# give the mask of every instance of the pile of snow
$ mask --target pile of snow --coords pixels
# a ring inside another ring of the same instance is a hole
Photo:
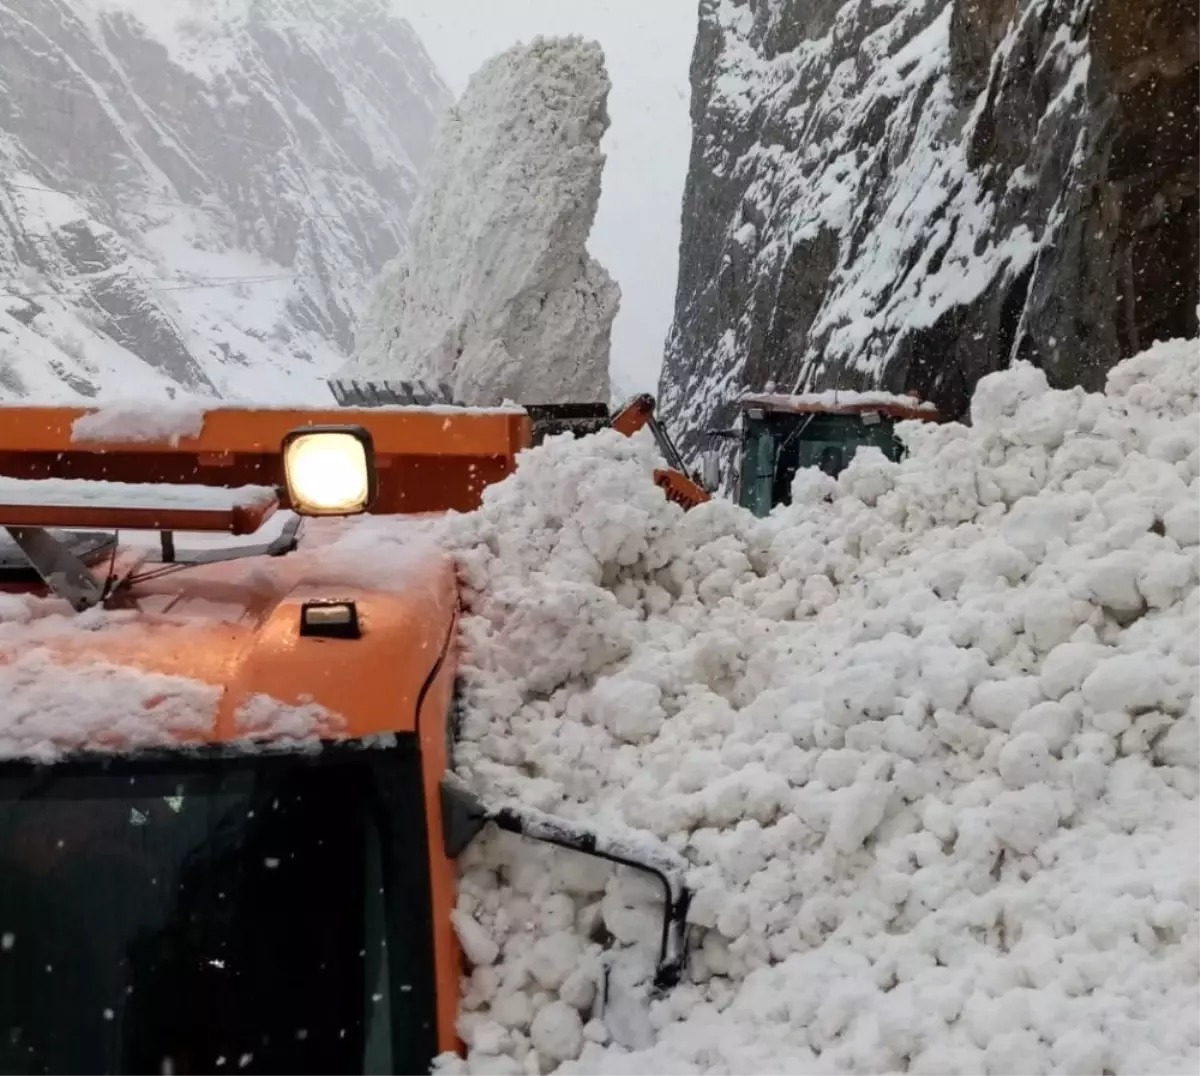
[[[619,303],[619,288],[585,249],[599,199],[604,157],[598,146],[609,122],[606,107],[610,84],[599,45],[571,37],[515,46],[488,62],[471,80],[460,102],[445,114],[411,222],[411,245],[407,254],[386,268],[357,339],[357,356],[338,374],[348,378],[421,381],[450,384],[456,399],[469,404],[608,402],[610,331]]]
[[[441,1072],[1184,1073],[1200,1066],[1197,846],[1200,476],[1196,342],[1161,344],[1115,368],[1103,394],[1054,390],[1028,363],[980,381],[968,426],[904,423],[911,456],[897,465],[866,449],[836,482],[813,470],[797,475],[793,505],[760,520],[723,501],[683,514],[652,485],[652,446],[608,432],[577,442],[557,438],[523,455],[515,477],[488,490],[482,510],[449,524],[470,599],[464,623],[466,708],[455,766],[482,794],[664,841],[690,861],[692,945],[688,980],[652,1005],[640,1025],[636,1006],[596,1011],[604,962],[625,999],[645,988],[658,934],[651,890],[634,875],[502,835],[485,837],[464,855],[456,925],[472,967],[459,1021],[470,1055],[439,1060]]]

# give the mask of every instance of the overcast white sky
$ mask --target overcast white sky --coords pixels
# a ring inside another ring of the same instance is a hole
[[[397,10],[411,21],[453,91],[461,92],[471,74],[489,57],[521,40],[575,33],[600,41],[613,85],[609,105],[612,124],[603,144],[607,155],[601,203],[588,248],[619,282],[622,290],[621,310],[614,327],[612,371],[615,385],[623,392],[656,391],[663,344],[672,318],[677,270],[680,208],[690,146],[688,73],[697,20],[697,0],[394,0]]]

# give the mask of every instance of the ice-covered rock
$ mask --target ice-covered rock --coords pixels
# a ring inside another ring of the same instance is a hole
[[[610,84],[599,45],[571,37],[515,46],[489,61],[472,78],[459,103],[445,114],[413,216],[411,251],[385,269],[357,341],[357,352],[341,376],[380,379],[413,379],[450,384],[457,399],[470,404],[581,402],[608,402],[610,330],[619,305],[619,288],[585,248],[598,203],[604,157],[598,145],[609,124],[606,105]]]
[[[1193,7],[1168,0],[713,0],[700,4],[692,72],[693,143],[683,207],[679,285],[659,389],[662,411],[685,452],[704,446],[703,430],[726,425],[739,391],[885,388],[914,391],[951,418],[963,416],[979,377],[1024,357],[1058,385],[1100,390],[1110,367],[1155,340],[1196,334],[1200,142],[1195,121],[1195,89],[1200,63]],[[1025,437],[1040,443],[1060,434],[1031,408]]]

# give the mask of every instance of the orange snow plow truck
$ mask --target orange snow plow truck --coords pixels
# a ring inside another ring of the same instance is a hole
[[[405,550],[408,516],[476,508],[485,485],[504,479],[537,432],[527,410],[404,406],[300,410],[215,408],[172,426],[165,415],[72,408],[0,407],[0,615],[0,1071],[7,1073],[423,1073],[439,1053],[461,1049],[455,1030],[463,964],[453,923],[457,856],[489,825],[644,871],[663,892],[656,983],[670,984],[683,968],[687,899],[679,859],[652,841],[612,835],[472,793],[453,774],[458,593],[452,560],[420,539],[390,568],[373,568],[372,543]],[[686,475],[663,471],[658,483],[681,504],[707,499]],[[645,421],[625,413],[611,421],[626,433]]]

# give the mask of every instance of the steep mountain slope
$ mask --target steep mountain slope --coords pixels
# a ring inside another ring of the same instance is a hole
[[[703,0],[692,71],[694,141],[685,203],[677,306],[659,393],[693,449],[701,430],[728,419],[720,403],[741,388],[881,388],[918,391],[953,416],[961,415],[977,379],[1022,357],[1044,368],[1054,384],[1098,388],[1113,364],[1157,339],[1195,335],[1197,292],[1197,2],[1191,0]]]
[[[91,395],[114,388],[160,395],[174,392],[302,398],[326,392],[320,382],[350,351],[355,320],[375,272],[408,245],[405,224],[438,114],[451,98],[414,32],[381,0],[167,0],[134,8],[127,0],[0,0],[0,394],[11,396]]]

